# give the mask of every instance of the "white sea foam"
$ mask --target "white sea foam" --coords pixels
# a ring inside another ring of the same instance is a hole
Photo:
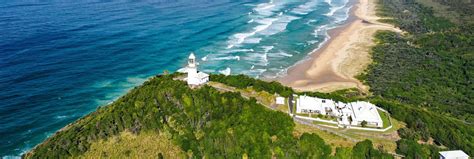
[[[326,3],[332,6],[333,5],[331,0],[325,0]]]
[[[265,62],[265,65],[268,65],[268,54],[266,51],[262,56],[263,62]]]
[[[311,40],[306,42],[309,44],[314,44],[318,42],[317,40]]]
[[[265,53],[267,53],[275,47],[273,46],[264,46],[260,47],[263,48]]]
[[[263,39],[261,38],[248,38],[243,42],[246,44],[256,44],[261,43],[259,42]]]
[[[350,7],[346,8],[344,13],[343,16],[344,17],[338,18],[337,17],[336,23],[339,23],[348,19],[349,17],[349,12],[352,7],[351,5]]]
[[[253,28],[253,31],[245,33],[240,33],[234,34],[230,41],[228,42],[229,44],[226,49],[230,49],[236,46],[237,45],[241,44],[249,37],[255,35],[255,34],[264,30],[271,26],[274,21],[278,19],[272,18],[264,18],[266,19],[257,20],[256,22],[260,24],[262,24]]]
[[[288,24],[294,20],[299,19],[299,17],[292,16],[288,15],[283,15],[279,18],[273,21],[275,22],[271,24],[268,28],[268,29],[262,31],[261,34],[264,35],[273,35],[281,32],[285,30],[286,30]]]
[[[236,47],[238,47],[244,43],[258,44],[263,39],[260,37],[254,37],[260,35],[272,35],[281,32],[285,30],[289,22],[299,18],[294,16],[286,15],[281,10],[286,2],[277,2],[271,1],[267,3],[258,4],[255,8],[254,6],[252,14],[249,14],[251,20],[246,23],[258,23],[258,25],[247,31],[235,34],[229,37],[228,43],[226,48],[229,49]]]
[[[317,27],[312,34],[312,35],[316,36],[323,35],[320,33],[323,33],[323,31],[327,31],[328,27],[328,25],[322,25],[318,27]]]
[[[335,12],[345,7],[346,6],[340,6],[338,7],[331,7],[329,12],[324,15],[328,16],[333,16]]]
[[[15,150],[20,151],[20,156],[15,156],[11,155],[7,156],[0,156],[0,158],[5,159],[21,159],[21,155],[22,155],[28,152],[33,148],[31,144],[31,141],[29,140],[27,141],[25,141],[26,146],[19,148],[15,148]],[[47,137],[49,137],[48,135]],[[10,142],[9,140],[8,142]]]
[[[6,159],[21,159],[21,156],[15,156],[9,155],[11,156],[4,156],[1,158]],[[24,153],[21,154],[23,154],[27,152],[29,151],[27,150],[26,149]]]
[[[258,7],[254,9],[257,11],[263,11],[268,10],[276,6],[272,3],[265,3],[267,4],[258,5]]]
[[[281,69],[276,73],[277,77],[282,77],[280,76],[286,75],[287,71],[288,68],[285,68],[281,67]]]
[[[280,57],[278,58],[285,57],[291,57],[294,55],[281,51],[280,49],[280,52],[269,54],[270,57]]]
[[[339,23],[347,19],[349,15],[349,12],[352,6],[346,7],[349,1],[344,1],[344,3],[340,6],[331,5],[330,11],[324,15],[328,16],[333,17],[336,19],[336,23]],[[343,13],[342,17],[338,16],[334,16],[337,11],[344,9],[344,15]]]
[[[92,87],[97,88],[103,88],[112,86],[112,81],[108,80],[104,81],[96,82],[95,85],[94,83]]]
[[[125,85],[122,86],[136,86],[141,84],[147,80],[147,78],[137,77],[128,77],[126,78],[127,82]]]
[[[235,60],[239,61],[240,60],[240,56],[228,56],[224,57],[216,57],[210,59],[212,60]]]
[[[230,75],[231,71],[231,68],[227,67],[226,69],[222,70],[219,71],[219,73],[226,75]]]
[[[268,2],[270,3],[263,3],[256,6],[253,10],[259,14],[260,15],[262,15],[269,16],[273,14],[273,11],[271,10],[277,9],[279,9],[274,7],[278,6],[272,2]]]
[[[321,48],[331,37],[329,35],[325,36],[325,37],[323,41],[324,42],[319,43],[317,49]]]
[[[203,61],[207,61],[208,55],[207,55],[203,57],[200,59]]]
[[[260,69],[252,69],[247,71],[249,74],[260,75],[266,71],[268,70],[266,69],[262,69],[264,68]]]
[[[268,64],[268,53],[266,52],[258,52],[254,53],[249,53],[244,57],[242,58],[246,61],[254,65],[254,67],[257,66],[267,66]]]
[[[254,49],[234,49],[230,50],[226,50],[222,51],[224,53],[229,53],[244,52],[254,52]]]
[[[311,12],[315,6],[319,3],[317,0],[310,0],[310,1],[301,5],[300,5],[292,10],[291,12],[297,14],[301,15],[305,15]]]
[[[69,116],[63,115],[59,115],[54,118],[58,119],[62,119],[67,117]]]

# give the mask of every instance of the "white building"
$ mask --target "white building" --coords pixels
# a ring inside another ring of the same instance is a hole
[[[469,156],[467,154],[460,150],[454,150],[452,151],[441,151],[439,152],[440,156],[440,159],[469,159]]]
[[[336,109],[335,116],[341,117],[339,122],[343,125],[356,125],[356,123],[354,122],[351,123],[352,116],[354,116],[354,111],[353,113],[352,106],[350,104],[341,102],[337,102],[336,105]]]
[[[296,103],[296,113],[313,113],[327,115],[332,115],[332,112],[336,111],[335,110],[335,102],[329,99],[324,99],[313,97],[311,97],[303,95],[304,96],[299,96]]]
[[[276,104],[283,105],[285,104],[285,98],[283,97],[276,97]]]
[[[186,69],[187,75],[186,82],[187,80],[188,85],[201,85],[207,83],[209,80],[209,75],[205,73],[201,72],[198,71],[197,68],[196,58],[194,54],[192,53],[191,53],[188,59],[188,65]]]
[[[383,127],[383,122],[377,110],[376,106],[370,103],[366,102],[359,101],[350,103],[336,102],[332,100],[328,99],[323,99],[315,97],[311,97],[303,95],[297,98],[296,107],[296,113],[310,113],[326,115],[337,117],[340,125],[347,125],[360,126],[363,121],[366,121],[368,126]]]
[[[352,122],[351,125],[361,125],[362,122],[365,121],[367,122],[367,125],[372,126],[379,127],[383,127],[383,122],[377,109],[376,106],[370,103],[362,101],[359,101],[355,102],[349,103],[352,107],[353,114],[352,118]]]

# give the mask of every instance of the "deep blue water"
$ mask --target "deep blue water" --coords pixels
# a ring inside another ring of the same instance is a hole
[[[0,156],[17,156],[30,149],[67,124],[126,93],[129,89],[140,84],[149,77],[167,70],[174,71],[184,66],[189,52],[194,51],[199,56],[201,70],[213,73],[242,73],[257,77],[273,77],[283,75],[288,67],[302,59],[328,39],[327,30],[343,23],[347,18],[350,7],[346,0],[243,0],[239,1],[225,0],[164,0],[160,1],[116,1],[65,1],[61,2],[41,1],[5,1],[0,4]]]

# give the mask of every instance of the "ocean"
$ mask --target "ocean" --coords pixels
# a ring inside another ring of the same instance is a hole
[[[3,1],[0,6],[0,157],[17,157],[44,140],[62,127],[123,95],[130,89],[141,84],[149,77],[161,73],[165,70],[173,72],[185,66],[189,52],[195,52],[199,59],[199,69],[207,73],[244,74],[259,78],[274,78],[286,74],[286,69],[306,57],[312,51],[317,49],[329,39],[328,30],[341,25],[348,19],[351,3],[346,0],[202,0],[161,0],[157,1]]]

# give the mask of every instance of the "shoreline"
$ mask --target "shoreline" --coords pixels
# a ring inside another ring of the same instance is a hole
[[[391,25],[378,22],[379,17],[375,16],[375,2],[367,0],[353,0],[350,2],[352,6],[349,17],[345,24],[328,31],[330,39],[318,49],[311,52],[307,57],[287,69],[287,73],[285,76],[275,79],[285,85],[300,91],[311,91],[330,92],[343,89],[352,88],[356,88],[364,92],[368,92],[368,86],[364,85],[358,80],[354,76],[362,73],[371,62],[370,49],[374,44],[373,36],[377,30],[390,30],[400,32],[400,30]]]

